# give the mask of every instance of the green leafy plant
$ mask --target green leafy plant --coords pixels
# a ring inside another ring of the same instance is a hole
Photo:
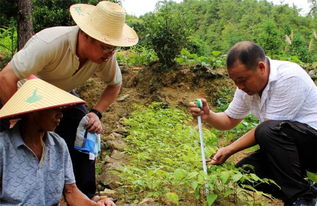
[[[144,47],[140,47],[133,49],[123,53],[124,54],[118,53],[116,55],[117,59],[119,64],[127,66],[138,66],[147,65],[158,60],[158,59],[155,52],[154,53],[153,49],[147,49]]]
[[[147,26],[147,31],[148,35],[146,37],[156,53],[160,63],[161,63],[161,69],[164,69],[172,67],[175,65],[175,58],[180,52],[182,48],[186,45],[189,34],[189,30],[186,26],[185,20],[181,13],[176,10],[172,10],[173,2],[165,1],[161,1],[161,6],[158,11],[149,18],[144,21]]]
[[[11,57],[12,57],[15,52],[17,48],[17,32],[15,27],[11,26],[12,27],[4,28],[0,28],[0,52]]]
[[[155,102],[147,106],[135,105],[135,109],[129,118],[125,120],[125,124],[128,128],[129,134],[125,139],[127,144],[126,153],[129,160],[125,166],[120,170],[116,172],[121,178],[118,190],[125,198],[125,202],[132,202],[137,203],[146,197],[150,197],[159,202],[164,203],[180,205],[184,204],[184,201],[189,201],[193,204],[204,205],[212,205],[222,200],[227,199],[243,204],[249,201],[250,193],[237,185],[245,181],[252,182],[255,186],[259,182],[271,182],[270,180],[257,178],[257,175],[244,173],[241,169],[235,168],[233,163],[228,162],[221,166],[209,166],[207,176],[202,170],[198,131],[187,124],[193,119],[181,110],[167,107],[162,103]],[[216,152],[217,148],[217,138],[215,134],[209,130],[204,130],[203,132],[206,143],[205,150],[207,158]],[[246,185],[246,189],[254,191],[251,196],[257,193],[262,194],[255,190],[252,186]],[[206,187],[209,192],[205,194]]]
[[[314,183],[312,184],[317,184],[317,173],[315,173],[307,171],[307,179],[308,179]]]
[[[180,53],[181,54],[177,56],[175,60],[178,64],[182,65],[191,66],[198,65],[202,65],[206,66],[210,68],[220,68],[224,67],[225,57],[220,51],[213,51],[207,56],[198,56],[197,54],[193,54],[191,53],[186,49],[182,49]]]

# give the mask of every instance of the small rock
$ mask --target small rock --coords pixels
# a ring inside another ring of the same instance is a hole
[[[103,172],[102,175],[99,176],[98,179],[99,182],[102,182],[102,184],[106,185],[111,188],[109,189],[114,189],[119,187],[119,183],[120,177],[117,175],[113,174],[110,172]]]
[[[155,201],[151,198],[147,198],[143,199],[140,203],[141,204],[154,203]]]
[[[104,137],[103,139],[108,140],[115,140],[116,138],[115,134],[113,133],[112,133],[109,135]]]
[[[125,99],[129,97],[129,94],[125,94],[127,95],[124,95],[118,98],[117,101],[120,102],[124,101]]]
[[[117,138],[123,138],[123,135],[119,133],[115,132],[113,132],[112,134],[115,138],[119,139]]]
[[[117,194],[118,193],[114,190],[108,189],[107,188],[105,189],[104,190],[99,192],[100,194],[100,196],[105,196],[109,197],[116,198]]]
[[[110,163],[112,163],[116,161],[116,160],[112,158],[108,155],[105,157],[105,162]]]
[[[125,138],[128,134],[129,136],[129,133],[127,129],[123,127],[118,127],[117,130],[116,128],[114,132],[118,133],[124,136]]]
[[[120,160],[124,158],[124,153],[117,150],[113,150],[112,155],[111,153],[111,158],[116,160]]]
[[[115,150],[124,151],[125,146],[126,146],[124,141],[122,140],[110,140],[109,142],[108,140],[109,147]]]
[[[313,76],[317,73],[316,72],[315,70],[311,70],[307,73],[311,76]]]
[[[123,166],[121,162],[117,161],[111,163],[107,163],[105,166],[106,171],[107,170],[117,170],[123,168]]]

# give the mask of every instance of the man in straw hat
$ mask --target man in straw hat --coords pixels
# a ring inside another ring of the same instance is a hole
[[[63,194],[69,205],[100,205],[115,206],[111,199],[107,198],[100,199],[96,202],[89,199],[76,187],[72,165],[66,143],[60,136],[53,132],[60,122],[63,116],[61,109],[67,107],[85,103],[83,100],[60,89],[40,79],[33,79],[27,81],[7,102],[0,111],[0,118],[5,118],[20,117],[21,119],[13,128],[0,132],[0,205],[57,205]]]
[[[42,79],[66,91],[71,91],[81,85],[94,74],[101,78],[107,85],[101,94],[99,99],[89,112],[85,107],[78,107],[64,111],[64,117],[56,131],[61,136],[66,140],[72,159],[77,185],[88,197],[93,197],[96,191],[95,178],[95,164],[94,160],[89,160],[89,155],[74,150],[74,143],[78,124],[85,115],[89,118],[88,124],[86,126],[89,131],[99,133],[102,131],[102,125],[100,120],[102,116],[102,112],[115,100],[119,93],[122,81],[121,72],[114,54],[119,47],[126,47],[134,45],[138,42],[138,36],[134,30],[125,24],[125,13],[123,9],[120,5],[107,1],[101,1],[96,6],[84,4],[75,4],[70,7],[70,13],[77,26],[63,27],[56,27],[45,29],[36,34],[26,43],[25,47],[15,54],[12,59],[3,69],[0,73],[0,100],[4,103],[12,96],[17,89],[17,82],[31,74],[35,74]]]

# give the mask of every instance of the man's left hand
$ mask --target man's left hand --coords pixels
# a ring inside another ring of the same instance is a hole
[[[224,163],[230,156],[231,155],[230,150],[228,145],[227,147],[225,147],[219,148],[215,155],[211,156],[211,160],[208,162],[206,163],[209,164],[216,165],[220,165]]]
[[[102,126],[101,122],[99,118],[95,113],[91,112],[86,115],[87,116],[89,117],[88,125],[87,123],[86,127],[89,132],[101,133],[103,129]]]

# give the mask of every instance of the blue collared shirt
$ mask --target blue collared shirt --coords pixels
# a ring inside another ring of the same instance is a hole
[[[65,141],[54,132],[48,132],[45,139],[45,146],[43,152],[41,162],[26,145],[21,137],[19,130],[19,126],[16,127],[8,131],[0,132],[0,205],[15,205],[46,206],[57,205],[62,195],[65,184],[73,184],[75,181],[71,160]]]

